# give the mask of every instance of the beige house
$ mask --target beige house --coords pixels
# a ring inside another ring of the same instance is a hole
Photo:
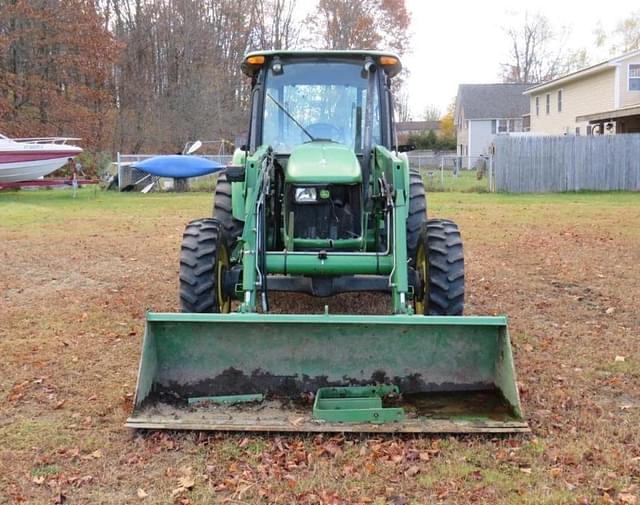
[[[583,135],[613,133],[640,133],[640,49],[547,82],[532,87],[523,92],[530,97],[530,132],[555,135],[560,134]]]

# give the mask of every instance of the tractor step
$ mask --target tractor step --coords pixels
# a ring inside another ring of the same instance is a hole
[[[313,410],[313,419],[341,423],[370,423],[379,424],[404,420],[404,412],[403,408],[383,407],[382,403],[383,397],[392,394],[399,395],[399,390],[397,386],[382,385],[381,386],[319,388],[316,395]]]

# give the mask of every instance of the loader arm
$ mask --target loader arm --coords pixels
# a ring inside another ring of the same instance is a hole
[[[245,171],[245,196],[244,201],[245,209],[244,213],[245,223],[241,239],[242,247],[242,253],[243,275],[242,280],[243,299],[239,312],[255,312],[256,310],[258,288],[263,286],[265,273],[260,267],[261,255],[265,255],[266,251],[260,251],[261,243],[260,239],[267,230],[262,229],[263,225],[260,221],[260,213],[263,212],[269,183],[269,174],[273,167],[273,155],[270,146],[261,146],[255,153],[246,160]]]
[[[393,313],[398,314],[413,314],[413,309],[410,303],[411,293],[409,292],[407,247],[406,236],[406,222],[408,214],[408,164],[406,158],[401,159],[382,146],[376,146],[374,152],[374,173],[377,175],[374,190],[384,197],[385,188],[381,187],[378,181],[383,180],[392,184],[388,190],[393,203],[392,208],[392,237],[393,269],[389,277],[389,281],[391,289]]]

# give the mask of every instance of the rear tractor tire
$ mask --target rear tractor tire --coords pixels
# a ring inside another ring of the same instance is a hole
[[[195,313],[229,313],[231,308],[231,300],[224,292],[224,280],[226,271],[230,268],[229,251],[223,224],[215,219],[206,218],[192,221],[185,227],[181,248],[179,277],[180,283],[180,308],[182,312]]]
[[[431,219],[423,222],[416,252],[415,263],[418,280],[418,285],[415,290],[414,301],[416,313],[424,315],[445,315],[458,316],[463,314],[464,302],[464,267],[463,244],[458,227],[453,221],[442,219]]]
[[[213,217],[222,223],[228,241],[229,249],[233,250],[236,242],[242,234],[244,223],[234,218],[232,211],[232,185],[227,179],[227,175],[223,173],[218,176],[215,190],[213,208]]]

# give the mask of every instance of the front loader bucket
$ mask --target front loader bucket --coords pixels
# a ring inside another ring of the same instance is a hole
[[[326,315],[198,314],[148,313],[133,412],[126,425],[134,428],[245,431],[311,432],[322,431],[463,433],[468,432],[521,432],[529,429],[522,415],[505,317],[375,316]],[[392,390],[393,397],[382,396]]]

